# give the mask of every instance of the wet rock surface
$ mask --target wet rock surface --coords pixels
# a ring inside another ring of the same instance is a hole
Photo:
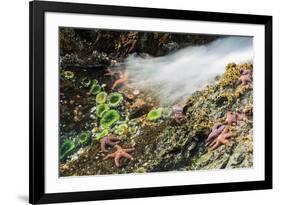
[[[228,84],[224,84],[224,80],[232,80],[230,79],[223,79],[230,77],[235,82],[235,76],[228,76],[227,72],[232,72],[233,69],[240,69],[241,65],[228,64],[225,74],[216,82],[203,90],[195,93],[184,103],[185,113],[180,125],[171,119],[161,121],[142,126],[140,134],[136,136],[124,138],[120,141],[125,148],[136,147],[132,153],[134,160],[121,159],[121,167],[115,167],[113,160],[103,160],[107,153],[103,153],[100,149],[99,141],[95,141],[88,147],[75,157],[61,165],[61,173],[63,176],[76,175],[85,175],[108,174],[123,173],[146,172],[155,172],[181,170],[217,169],[230,168],[246,168],[252,167],[253,163],[252,107],[253,102],[251,85]],[[244,118],[231,125],[230,129],[234,136],[230,138],[228,144],[220,146],[211,152],[205,142],[212,127],[216,122],[224,122],[228,111],[237,112],[244,114]],[[223,94],[225,97],[223,101],[219,98]],[[251,65],[247,65],[251,70]],[[243,89],[243,93],[239,92]],[[218,106],[218,99],[220,102]]]

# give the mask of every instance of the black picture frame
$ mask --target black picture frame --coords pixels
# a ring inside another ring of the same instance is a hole
[[[222,192],[251,190],[272,189],[272,16],[238,14],[207,12],[146,8],[85,4],[37,1],[32,1],[29,6],[30,18],[30,40],[30,87],[30,105],[29,109],[30,113],[30,140],[29,149],[30,153],[29,178],[29,203],[34,204],[99,200],[114,199],[161,196]],[[44,53],[44,16],[45,12],[54,12],[122,16],[143,17],[169,19],[196,20],[200,21],[256,24],[265,25],[265,74],[264,78],[265,82],[265,161],[265,181],[256,181],[229,183],[190,185],[147,188],[125,189],[119,190],[97,191],[62,193],[45,193],[45,170],[44,157],[45,149],[44,145],[45,119],[45,106]]]

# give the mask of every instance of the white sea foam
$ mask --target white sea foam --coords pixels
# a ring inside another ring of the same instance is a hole
[[[160,97],[160,103],[163,105],[172,104],[179,100],[184,99],[197,90],[201,89],[214,80],[217,75],[221,75],[224,71],[226,65],[231,62],[238,63],[249,62],[253,62],[253,41],[252,37],[225,37],[214,41],[206,45],[188,47],[180,50],[172,54],[162,57],[148,58],[144,58],[134,55],[129,56],[125,61],[126,68],[127,68],[132,86],[138,88],[151,89],[158,93]]]

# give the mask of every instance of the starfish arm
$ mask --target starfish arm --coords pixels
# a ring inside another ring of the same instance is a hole
[[[228,140],[226,139],[222,139],[221,142],[223,144],[228,144]]]
[[[115,156],[115,154],[113,152],[112,154],[108,154],[104,159],[105,160],[109,158],[114,158]]]
[[[111,136],[109,139],[112,141],[120,141],[120,139],[119,138],[115,136]]]
[[[119,161],[121,157],[121,155],[119,154],[117,155],[116,155],[114,159],[116,167],[119,167],[120,165]]]
[[[129,148],[127,149],[123,149],[125,153],[126,152],[130,152],[134,151],[134,148]]]
[[[125,152],[123,152],[122,151],[121,156],[131,160],[133,160],[133,157],[129,154]]]
[[[214,141],[210,142],[209,146],[212,147],[215,143],[216,145],[216,141],[218,140],[212,140]]]
[[[226,134],[225,135],[225,139],[229,139],[231,137],[235,135],[232,133],[228,133]]]
[[[111,146],[113,146],[119,143],[119,141],[114,141],[116,142],[111,141],[110,140],[107,144]]]
[[[212,151],[216,149],[220,146],[220,141],[218,139],[215,144],[210,148],[210,151]]]
[[[106,145],[105,141],[101,141],[101,150],[104,152],[108,152],[107,148],[106,150]]]
[[[208,137],[205,141],[205,143],[209,143],[219,135],[215,135],[212,131],[212,133],[210,133]]]
[[[115,81],[113,85],[112,84],[112,89],[113,89],[119,84],[119,80]]]

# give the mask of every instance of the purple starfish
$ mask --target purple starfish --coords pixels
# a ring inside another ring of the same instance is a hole
[[[105,148],[108,146],[113,146],[117,145],[120,141],[116,136],[107,136],[103,137],[100,141],[101,149],[103,152],[107,152],[109,151]]]
[[[212,128],[212,130],[205,142],[207,146],[210,143],[221,134],[225,127],[225,125],[220,123],[216,123]]]

